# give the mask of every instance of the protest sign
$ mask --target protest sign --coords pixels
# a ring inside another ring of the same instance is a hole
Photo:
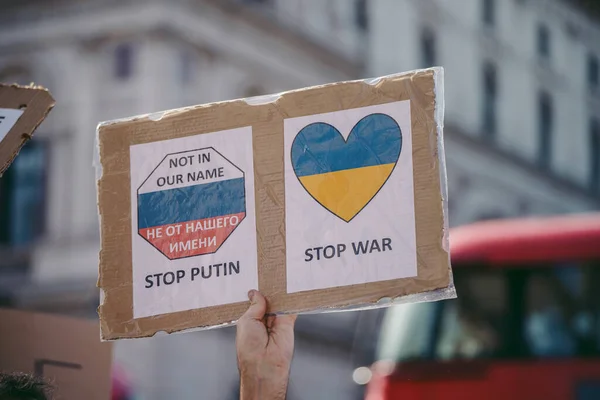
[[[54,106],[54,100],[48,91],[44,88],[37,86],[30,86],[8,85],[0,83],[0,176],[9,167],[21,148],[32,136],[35,130],[46,117]]]
[[[412,300],[436,299],[454,296],[447,243],[446,188],[442,138],[443,102],[443,70],[429,69],[364,81],[345,82],[293,91],[259,99],[215,103],[103,123],[98,128],[99,173],[98,194],[102,242],[99,285],[104,294],[99,311],[103,340],[149,336],[159,331],[172,332],[190,328],[222,325],[237,320],[247,306],[246,291],[257,288],[268,297],[271,312],[323,311],[350,306],[373,307],[383,298],[397,298],[412,295]]]

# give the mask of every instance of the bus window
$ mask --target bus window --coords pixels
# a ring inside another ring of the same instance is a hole
[[[600,349],[600,344],[598,338],[600,331],[599,327],[600,309],[597,298],[598,282],[600,269],[596,266],[564,266],[539,270],[532,270],[528,283],[525,322],[525,338],[532,357],[553,357],[588,356],[597,354]]]
[[[378,360],[404,361],[439,358],[444,359],[489,357],[495,354],[500,346],[502,337],[500,330],[507,312],[507,286],[505,276],[499,271],[456,271],[454,278],[459,298],[442,302],[409,304],[394,306],[387,310],[383,321],[378,349]]]
[[[417,303],[413,304],[406,304],[390,307],[387,311],[386,316],[382,324],[381,333],[382,333],[378,348],[378,360],[405,361],[422,358],[426,358],[429,351],[429,345],[431,341],[433,333],[432,327],[436,316],[436,308],[439,308],[439,303]]]
[[[572,317],[574,305],[572,300],[561,285],[556,276],[550,273],[543,274],[539,273],[532,275],[528,283],[525,324],[525,337],[531,355],[537,357],[549,357],[572,356],[576,354],[576,345],[573,333],[569,325],[569,321]],[[573,272],[581,272],[576,269],[572,269]]]
[[[502,274],[493,272],[476,272],[478,273],[457,274],[455,282],[458,295],[456,300],[446,302],[440,325],[439,334],[436,350],[437,358],[445,360],[452,359],[470,359],[494,356],[501,346],[501,339],[500,328],[503,324],[503,319],[507,312],[506,292],[507,294],[506,279]]]
[[[541,265],[524,268],[456,268],[454,276],[458,299],[432,303],[409,304],[392,307],[386,312],[381,331],[378,359],[400,362],[419,360],[519,359],[599,356],[600,350],[600,264],[589,264],[585,266],[575,265],[554,267],[550,265]]]

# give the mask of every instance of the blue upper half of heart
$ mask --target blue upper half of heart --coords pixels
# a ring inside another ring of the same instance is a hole
[[[378,113],[369,115],[360,120],[352,129],[346,141],[336,128],[326,123],[319,122],[308,125],[299,132],[294,140],[291,150],[291,161],[296,174],[299,177],[378,165],[396,163],[399,157],[402,145],[402,134],[398,123],[388,115]]]

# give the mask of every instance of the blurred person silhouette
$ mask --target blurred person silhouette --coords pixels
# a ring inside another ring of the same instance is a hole
[[[577,307],[572,304],[572,300],[559,280],[557,276],[540,274],[531,278],[529,291],[528,312],[526,319],[526,338],[532,355],[540,357],[553,357],[572,356],[577,353],[577,347],[576,336],[571,325]]]
[[[29,374],[21,373],[0,373],[0,400],[51,400],[51,386],[43,379]]]
[[[238,365],[240,376],[240,400],[284,400],[286,396],[291,362],[294,350],[294,333],[295,315],[267,315],[267,302],[264,296],[257,291],[251,290],[248,294],[251,304],[249,308],[240,319],[237,324],[236,343]]]
[[[22,373],[0,373],[0,400],[52,400],[52,387],[45,379],[30,374]],[[113,380],[113,384],[111,396],[111,400],[133,400],[132,395],[128,387],[124,385],[122,381],[118,380]]]
[[[501,325],[501,316],[504,310],[502,306],[506,301],[497,295],[499,282],[496,278],[471,280],[463,276],[456,276],[455,285],[460,297],[444,304],[444,311],[445,315],[438,345],[436,351],[441,359],[476,359],[492,357],[499,353],[502,345],[499,326]]]

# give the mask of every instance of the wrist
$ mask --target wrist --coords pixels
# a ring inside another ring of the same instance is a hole
[[[260,400],[264,399],[273,400],[285,400],[289,376],[289,368],[266,368],[256,365],[240,365],[240,400]]]

